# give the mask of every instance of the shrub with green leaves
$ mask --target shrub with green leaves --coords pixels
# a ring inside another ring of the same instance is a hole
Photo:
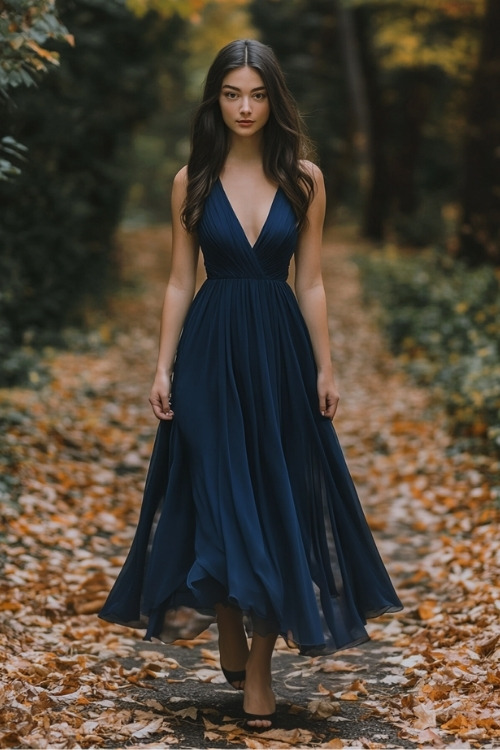
[[[20,86],[32,87],[37,85],[41,74],[47,72],[50,66],[59,65],[59,54],[54,50],[49,50],[44,46],[51,40],[65,41],[72,44],[74,40],[57,16],[55,0],[4,0],[0,5],[0,48],[2,52],[0,60],[0,100],[9,101],[10,91]],[[21,173],[17,163],[25,161],[26,146],[17,142],[11,135],[4,135],[0,140],[0,180],[7,180]]]
[[[445,403],[454,435],[486,440],[500,451],[500,288],[498,271],[488,266],[472,269],[448,256],[429,251],[416,254],[406,254],[390,249],[358,257],[366,298],[379,303],[381,320],[392,351],[398,355],[419,382],[435,386]]]
[[[46,43],[59,56],[60,65],[45,73],[37,88],[20,86],[11,92],[11,101],[0,100],[0,121],[13,139],[29,147],[20,175],[0,184],[0,384],[17,383],[23,375],[25,359],[16,348],[28,342],[35,346],[54,339],[61,327],[77,323],[83,306],[97,305],[108,283],[118,272],[112,236],[120,219],[131,177],[128,155],[133,132],[157,106],[157,64],[162,49],[173,47],[182,27],[182,21],[159,22],[152,13],[138,20],[125,6],[124,0],[58,0],[57,7],[61,21],[75,37],[74,47],[54,38]]]

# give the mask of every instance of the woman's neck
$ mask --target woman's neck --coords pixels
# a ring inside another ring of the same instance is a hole
[[[253,163],[258,162],[262,165],[263,149],[263,140],[259,133],[255,137],[249,138],[233,136],[231,140],[227,157],[225,162],[241,163]]]

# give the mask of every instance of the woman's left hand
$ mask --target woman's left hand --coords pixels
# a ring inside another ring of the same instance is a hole
[[[317,385],[320,413],[326,418],[333,420],[336,413],[340,397],[332,374],[328,374],[318,373]]]

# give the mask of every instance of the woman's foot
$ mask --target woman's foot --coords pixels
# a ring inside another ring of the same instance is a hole
[[[264,730],[272,728],[276,715],[276,701],[272,688],[271,665],[271,659],[276,639],[275,634],[264,637],[254,634],[250,654],[247,665],[243,707],[246,727],[253,730]]]
[[[244,690],[246,674],[246,664],[249,653],[248,645],[241,611],[232,607],[222,605],[216,605],[217,621],[219,633],[219,649],[221,668],[226,679],[231,686],[238,690]]]
[[[243,711],[245,719],[245,727],[253,731],[263,732],[272,729],[275,725],[275,721],[277,717],[277,713],[276,711],[271,714],[267,714],[263,715],[247,713],[246,711]]]
[[[245,684],[245,688],[243,709],[245,720],[245,726],[253,730],[264,730],[272,728],[276,717],[276,701],[273,691],[269,682],[261,682],[259,686],[248,675]]]

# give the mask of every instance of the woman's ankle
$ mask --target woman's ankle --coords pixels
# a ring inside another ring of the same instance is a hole
[[[250,651],[246,666],[247,673],[251,680],[270,685],[272,681],[271,662],[264,662],[258,659],[252,658],[252,654]]]
[[[219,649],[221,660],[221,664],[226,670],[233,671],[239,671],[245,669],[249,651],[247,640],[242,618],[242,613],[238,610],[220,605],[217,608],[217,620],[219,635]]]

